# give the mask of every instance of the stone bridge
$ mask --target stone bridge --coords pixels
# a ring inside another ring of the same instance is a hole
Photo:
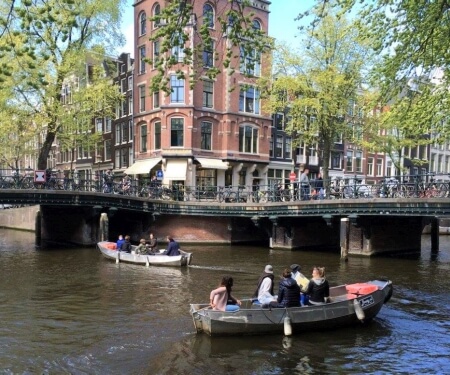
[[[53,243],[91,245],[103,238],[115,239],[118,234],[130,234],[134,243],[151,232],[161,238],[170,233],[182,243],[230,243],[257,243],[280,249],[314,249],[340,251],[343,257],[350,255],[368,255],[403,252],[414,253],[420,252],[421,236],[425,225],[432,224],[432,250],[438,251],[438,218],[450,216],[450,198],[382,198],[260,203],[231,203],[151,200],[144,198],[94,192],[78,192],[59,190],[0,190],[0,203],[16,205],[41,205],[36,218],[36,238],[44,246]]]

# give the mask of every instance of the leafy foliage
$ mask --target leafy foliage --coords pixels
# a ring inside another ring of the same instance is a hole
[[[349,129],[344,118],[351,100],[356,102],[362,99],[360,93],[364,80],[364,72],[371,59],[369,43],[360,37],[354,24],[332,12],[328,12],[326,16],[319,18],[319,22],[310,27],[306,28],[306,37],[302,42],[298,53],[285,46],[278,46],[276,53],[274,63],[276,73],[273,82],[266,81],[266,92],[269,96],[268,111],[272,112],[287,111],[290,118],[286,129],[293,137],[294,144],[304,143],[307,148],[314,146],[320,141],[323,152],[323,170],[324,178],[328,178],[328,167],[334,140],[342,134],[350,136]],[[321,8],[314,11],[317,16],[322,10]]]
[[[194,14],[195,0],[168,0],[158,14],[153,14],[150,20],[156,27],[150,37],[150,42],[159,43],[159,53],[157,57],[146,60],[157,69],[157,74],[151,78],[151,92],[163,91],[170,94],[170,79],[169,72],[176,72],[179,79],[188,79],[192,88],[202,76],[212,80],[225,70],[231,75],[238,67],[241,53],[247,55],[252,53],[261,54],[270,50],[271,41],[262,29],[255,27],[254,14],[251,10],[249,0],[240,0],[212,1],[215,7],[215,17],[204,8],[203,14],[199,15]],[[214,64],[205,64],[205,52],[211,52]],[[223,46],[227,46],[225,54],[219,53]]]
[[[85,62],[89,55],[94,53],[104,56],[106,52],[122,42],[119,30],[119,17],[122,0],[27,0],[21,1],[9,0],[0,4],[0,95],[12,105],[20,108],[28,114],[29,122],[33,124],[44,139],[41,145],[38,160],[38,167],[42,169],[46,168],[47,157],[52,144],[66,117],[66,110],[61,101],[61,91],[65,79],[79,68],[80,62]]]

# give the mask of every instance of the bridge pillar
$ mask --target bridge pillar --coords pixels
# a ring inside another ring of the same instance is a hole
[[[434,216],[431,220],[431,251],[434,255],[435,254],[439,251],[439,219],[435,217]]]
[[[380,254],[410,253],[420,253],[421,247],[421,236],[423,228],[422,217],[399,217],[383,215],[374,217],[368,216],[360,217],[356,215],[349,215],[350,224],[349,229],[348,255],[369,256]],[[341,225],[346,226],[346,222],[342,221]]]
[[[41,234],[42,228],[42,217],[41,212],[42,211],[38,210],[35,215],[35,245],[39,247],[41,246],[42,232]]]
[[[107,213],[101,213],[100,218],[100,226],[99,224],[100,230],[99,229],[100,234],[100,240],[103,241],[108,241],[109,239],[109,222]]]

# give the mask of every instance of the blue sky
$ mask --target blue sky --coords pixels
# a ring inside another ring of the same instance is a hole
[[[270,6],[269,31],[269,35],[276,38],[278,40],[287,42],[295,49],[298,39],[298,32],[297,28],[299,22],[293,20],[299,13],[308,9],[314,4],[314,0],[273,0]],[[127,8],[124,14],[124,20],[122,29],[127,38],[127,44],[118,52],[129,52],[133,54],[133,9],[132,5],[134,1],[132,0],[127,0],[128,4]]]

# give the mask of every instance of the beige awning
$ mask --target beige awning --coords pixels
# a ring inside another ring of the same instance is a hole
[[[208,158],[203,158],[199,157],[195,159],[201,164],[202,168],[210,169],[214,169],[227,170],[228,168],[228,163],[221,161],[223,160]]]
[[[166,171],[165,169],[164,175],[164,179],[173,180],[186,180],[187,164],[187,159],[175,159],[171,160],[167,160]]]
[[[136,162],[124,171],[124,173],[132,175],[142,174],[146,174],[150,173],[151,169],[161,161],[161,158],[151,158],[149,159],[145,159],[136,161]]]

